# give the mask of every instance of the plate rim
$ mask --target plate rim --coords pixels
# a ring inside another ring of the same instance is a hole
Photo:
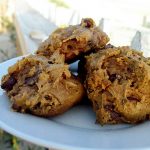
[[[31,135],[26,134],[15,129],[10,127],[10,126],[0,120],[0,128],[15,136],[19,137],[19,138],[32,143],[36,144],[40,146],[51,148],[53,148],[57,150],[58,149],[63,149],[68,150],[66,149],[71,150],[69,149],[74,150],[98,150],[97,148],[93,149],[89,148],[76,147],[68,145],[60,144],[55,142],[49,141],[48,145],[47,142],[46,142],[42,139],[37,138]],[[6,66],[4,65],[12,62],[15,61],[16,61],[16,62],[23,58],[24,57],[28,56],[29,55],[33,55],[31,54],[25,55],[16,57],[5,61],[1,63],[0,62],[0,67],[2,66]],[[0,79],[0,83],[1,85],[1,81]],[[2,91],[1,87],[0,88]],[[3,91],[2,93],[4,93]]]
[[[34,137],[34,136],[30,134],[30,135],[23,132],[19,131],[14,128],[12,128],[4,122],[0,120],[0,128],[1,128],[6,131],[20,138],[35,144],[40,145],[44,147],[57,149],[74,150],[103,150],[101,149],[106,150],[112,150],[116,149],[119,150],[120,148],[119,147],[117,148],[106,148],[102,147],[98,148],[89,148],[87,147],[85,148],[81,146],[82,147],[77,146],[73,146],[65,144],[61,144],[57,142],[49,141],[47,144],[47,141],[45,141],[41,138]],[[25,56],[21,56],[10,59],[4,62],[0,63],[0,67],[8,63],[13,63],[13,64],[22,58],[26,56],[28,55],[25,55]],[[138,147],[132,148],[122,148],[121,149],[136,150],[150,149],[150,145],[149,147],[137,148]],[[2,90],[0,86],[0,91]],[[4,93],[3,90],[2,93]],[[1,80],[0,82],[1,84]]]

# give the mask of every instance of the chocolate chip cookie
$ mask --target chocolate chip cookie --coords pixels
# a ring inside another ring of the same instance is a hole
[[[8,69],[8,74],[3,77],[2,80],[1,88],[6,91],[11,100],[13,110],[24,113],[29,113],[37,115],[46,117],[53,116],[60,114],[66,111],[81,100],[84,94],[84,89],[80,81],[76,77],[72,75],[68,68],[69,66],[65,64],[61,63],[56,64],[51,62],[43,56],[30,55],[26,57],[19,61]],[[53,58],[50,60],[54,60]]]
[[[150,60],[142,55],[142,53],[132,49],[129,47],[115,47],[113,48],[109,48],[90,55],[86,57],[86,63],[85,68],[87,73],[86,75],[85,86],[87,90],[88,98],[92,101],[94,110],[96,113],[97,122],[101,124],[105,124],[128,123],[138,123],[142,121],[150,119]]]
[[[78,25],[71,25],[67,27],[63,28],[59,28],[50,35],[49,38],[42,43],[41,44],[38,49],[36,53],[39,55],[42,55],[47,57],[48,59],[57,49],[60,53],[65,55],[65,61],[70,63],[78,59],[81,55],[93,50],[94,49],[102,48],[106,45],[109,40],[108,36],[98,27],[96,26],[94,21],[90,18],[84,18],[86,19],[82,19],[81,23]]]

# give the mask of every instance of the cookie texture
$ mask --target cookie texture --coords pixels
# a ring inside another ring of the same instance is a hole
[[[1,88],[6,91],[11,100],[13,110],[24,113],[29,113],[37,115],[46,117],[53,116],[60,114],[66,111],[81,100],[83,96],[84,92],[84,88],[80,82],[76,77],[72,75],[68,68],[69,66],[65,64],[61,63],[56,64],[42,56],[31,55],[26,57],[19,61],[8,69],[8,74],[3,77],[2,80]],[[55,55],[51,60],[55,61]],[[62,57],[59,58],[62,60]]]
[[[87,90],[88,97],[92,102],[93,108],[96,113],[97,122],[101,124],[111,124],[124,123],[122,122],[129,123],[137,123],[141,122],[150,118],[150,59],[143,57],[142,53],[132,49],[129,47],[114,47],[112,48],[108,48],[98,52],[99,53],[92,54],[86,57],[85,69],[87,73],[86,75],[85,86]]]
[[[94,49],[102,48],[106,45],[109,40],[109,38],[100,28],[96,26],[94,21],[90,18],[84,18],[79,25],[71,25],[67,27],[63,28],[59,28],[50,35],[48,39],[41,43],[36,53],[39,55],[42,55],[47,57],[47,58],[51,57],[51,56],[56,50],[60,52],[60,54],[64,54],[65,56],[65,62],[72,62],[80,58],[80,56]]]

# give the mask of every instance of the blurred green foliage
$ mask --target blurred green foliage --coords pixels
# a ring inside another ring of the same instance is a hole
[[[2,16],[1,19],[2,28],[3,27],[5,28],[9,31],[14,31],[15,29],[13,22],[7,17],[6,16]]]
[[[0,131],[0,149],[3,150],[20,150],[18,146],[17,141],[15,137],[1,130]]]
[[[69,4],[68,6],[63,0],[48,0],[53,3],[54,3],[59,7],[69,8]]]
[[[11,37],[12,42],[14,42],[14,45],[16,40],[16,35],[15,28],[13,23],[8,17],[4,16],[3,17],[2,16],[0,20],[1,20],[2,29],[3,28],[6,30],[8,30],[6,31],[12,33],[10,35],[10,39]]]
[[[0,150],[46,150],[46,148],[38,146],[35,145],[24,141],[4,131],[0,129]]]

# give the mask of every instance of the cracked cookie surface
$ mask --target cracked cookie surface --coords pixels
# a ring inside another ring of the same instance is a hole
[[[20,60],[15,64],[8,69],[8,74],[3,77],[1,86],[7,93],[11,100],[13,110],[20,112],[33,114],[46,117],[53,116],[60,114],[66,111],[81,100],[84,92],[83,86],[77,78],[77,77],[73,76],[69,70],[67,65],[62,63],[54,64],[42,56],[30,55]],[[51,60],[53,60],[54,56]]]
[[[115,47],[106,49],[94,54],[92,54],[86,57],[86,63],[85,68],[87,72],[85,83],[87,90],[88,97],[92,101],[94,110],[96,113],[97,122],[101,124],[113,124],[125,122],[126,123],[137,123],[146,120],[150,119],[150,62],[148,58],[143,57],[142,53],[134,50],[128,47]]]
[[[92,51],[92,49],[97,49],[102,48],[106,45],[109,40],[108,36],[98,27],[96,26],[94,21],[90,18],[84,18],[86,19],[82,19],[81,23],[78,25],[71,25],[68,27],[63,28],[59,28],[50,35],[49,38],[42,43],[41,44],[38,49],[36,53],[39,55],[42,55],[47,57],[48,59],[57,49],[60,53],[65,55],[65,61],[68,62],[72,62],[78,59],[81,55],[86,53],[90,51]]]

